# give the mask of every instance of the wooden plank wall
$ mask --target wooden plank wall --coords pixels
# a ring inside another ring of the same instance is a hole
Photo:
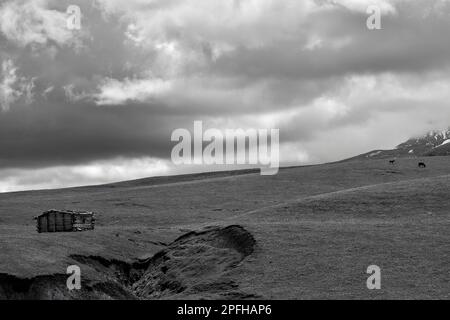
[[[74,227],[75,231],[82,230],[90,230],[94,229],[94,220],[93,216],[89,215],[74,215],[73,224],[73,229]]]
[[[45,215],[37,218],[37,226],[38,232],[48,232],[47,223],[47,216]]]
[[[74,213],[75,214],[60,212],[49,212],[42,215],[37,218],[37,232],[63,232],[74,231],[93,230],[95,220],[93,215],[82,215]]]

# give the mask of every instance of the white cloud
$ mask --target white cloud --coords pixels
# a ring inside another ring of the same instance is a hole
[[[79,92],[75,91],[75,85],[71,84],[62,87],[64,91],[66,98],[71,102],[75,102],[80,101],[84,99],[91,99],[91,98],[90,94],[89,94],[84,91]],[[44,97],[53,90],[53,87],[49,88],[48,88],[43,92]]]
[[[108,78],[103,80],[103,82],[99,88],[99,92],[93,96],[98,105],[114,105],[123,104],[129,101],[145,101],[149,99],[155,98],[169,91],[172,86],[171,82],[156,78],[140,79],[124,79],[122,82],[115,79]]]
[[[8,111],[12,103],[18,100],[19,98],[24,97],[24,102],[28,104],[32,103],[34,83],[34,79],[26,79],[25,77],[21,77],[17,75],[17,68],[11,59],[3,60],[1,67],[0,82],[0,109],[3,111]]]
[[[147,157],[133,159],[121,158],[99,161],[95,161],[90,163],[71,166],[58,166],[46,168],[32,169],[22,169],[0,170],[0,192],[8,192],[22,190],[30,190],[43,189],[107,183],[167,174],[170,163],[167,161]]]
[[[23,47],[31,44],[46,45],[49,41],[53,41],[60,45],[70,44],[74,45],[76,43],[73,32],[67,28],[67,17],[65,12],[54,10],[48,8],[49,0],[34,0],[30,1],[22,0],[4,2],[0,7],[0,32],[4,34],[8,39]]]
[[[53,85],[48,87],[42,92],[41,96],[42,95],[45,98],[47,98],[48,94],[49,94],[53,91],[55,87]]]
[[[396,2],[400,2],[397,0],[330,0],[329,2],[335,5],[339,5],[351,10],[357,11],[365,13],[369,6],[375,6],[380,8],[381,12],[385,14],[396,14],[397,12],[395,5]]]
[[[206,44],[210,49],[213,60],[239,46],[254,47],[260,47],[275,40],[297,36],[293,34],[298,32],[307,15],[320,7],[312,0],[299,1],[295,0],[276,1],[272,0],[247,0],[243,1],[229,0],[188,0],[184,1],[174,0],[166,1],[156,0],[152,1],[132,0],[126,2],[113,0],[96,0],[106,15],[115,15],[120,16],[120,20],[129,22],[124,35],[142,48],[159,52],[159,59],[165,61],[164,69],[172,68],[174,64],[179,66],[178,70],[186,66],[192,67],[203,62],[203,54],[202,49]]]

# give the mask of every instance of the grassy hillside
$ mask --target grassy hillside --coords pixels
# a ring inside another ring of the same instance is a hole
[[[255,297],[300,299],[317,298],[449,298],[450,232],[450,157],[433,157],[426,160],[427,169],[418,169],[416,159],[400,159],[393,166],[385,160],[357,161],[282,169],[277,176],[261,176],[255,172],[208,174],[189,176],[147,179],[93,187],[0,194],[0,297],[13,298],[11,286],[21,281],[34,281],[36,289],[46,287],[46,295],[35,293],[34,298],[69,298],[92,297],[86,292],[68,294],[64,292],[66,266],[78,263],[82,268],[83,282],[101,298],[132,297],[139,291],[138,298],[199,297],[214,298]],[[36,234],[33,217],[50,208],[80,209],[98,212],[96,230],[91,232]],[[366,288],[366,267],[374,263],[382,268],[382,290],[372,292]],[[155,284],[143,283],[150,275],[162,280]],[[131,274],[140,276],[139,281],[131,281]],[[61,287],[57,292],[51,290],[53,284]],[[147,259],[158,253],[158,259]],[[239,227],[220,229],[232,225]],[[48,284],[48,274],[53,282]]]

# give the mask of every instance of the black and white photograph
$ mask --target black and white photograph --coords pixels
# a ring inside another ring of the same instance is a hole
[[[450,0],[0,0],[0,300],[137,300],[141,303],[173,303],[166,314],[180,319],[229,318],[240,315],[259,320],[277,313],[276,301],[323,300],[450,300]]]

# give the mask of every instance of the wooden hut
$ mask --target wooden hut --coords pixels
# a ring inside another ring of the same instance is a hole
[[[50,210],[42,213],[42,214],[35,218],[37,221],[37,230],[39,233],[46,232],[73,232],[80,231],[93,230],[94,228],[95,217],[93,212],[64,210],[65,211],[55,210]]]

